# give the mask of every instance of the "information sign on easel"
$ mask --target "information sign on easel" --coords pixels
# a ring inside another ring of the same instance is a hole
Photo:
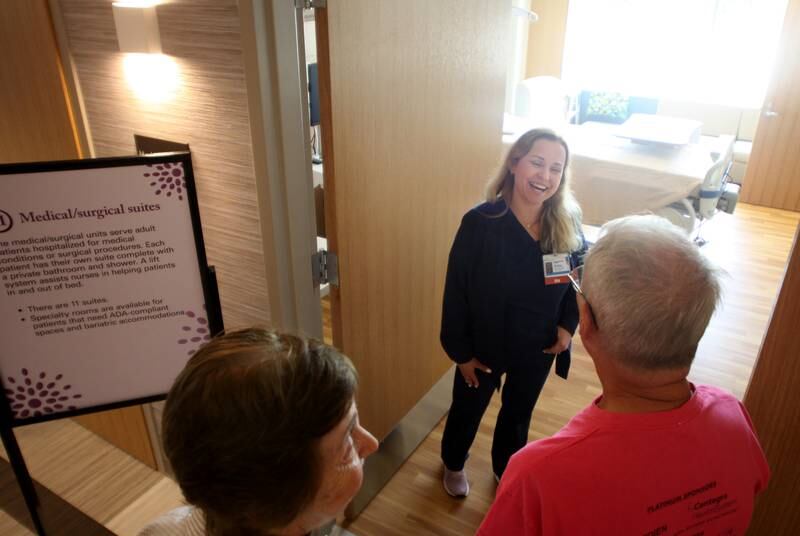
[[[5,396],[0,397],[0,430],[38,532],[45,533],[36,510],[36,495],[12,431],[17,426],[164,399],[168,388],[189,357],[205,341],[223,329],[215,277],[206,260],[190,154],[174,153],[162,155],[22,164],[0,165],[0,341],[0,381]]]

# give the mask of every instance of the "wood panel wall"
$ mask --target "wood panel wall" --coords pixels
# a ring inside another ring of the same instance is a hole
[[[65,93],[63,72],[46,0],[4,0],[0,6],[0,48],[3,52],[2,68],[0,68],[0,163],[21,162],[78,158],[80,154],[70,108]]]
[[[561,75],[569,0],[531,0],[531,9],[539,15],[539,20],[531,24],[529,29],[526,78],[537,76],[552,76],[560,79]]]
[[[797,333],[800,322],[800,249],[798,245],[800,226],[797,231],[781,288],[744,401],[765,451],[772,474],[766,491],[759,497],[748,534],[759,535],[788,534],[795,533],[800,525],[800,510],[797,506],[800,495],[800,467],[797,457],[800,452],[800,398],[797,394],[797,386],[800,382],[800,338]]]
[[[133,406],[120,409],[85,415],[73,419],[77,422],[110,443],[116,446],[153,469],[158,469],[153,448],[145,420],[142,406]]]
[[[768,90],[763,111],[759,121],[741,192],[742,201],[771,207],[800,211],[800,152],[798,148],[800,137],[800,43],[800,0],[789,0],[770,86]]]

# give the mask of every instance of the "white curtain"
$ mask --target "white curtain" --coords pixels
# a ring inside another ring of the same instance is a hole
[[[574,87],[593,90],[612,90],[634,95],[713,103],[756,108],[761,107],[769,81],[787,2],[781,0],[570,0],[562,77]]]

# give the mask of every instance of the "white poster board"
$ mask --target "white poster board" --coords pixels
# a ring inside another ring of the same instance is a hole
[[[209,282],[189,153],[167,155],[0,166],[0,378],[15,424],[27,423],[162,398],[192,353],[215,332],[215,325],[221,324],[215,287]],[[215,309],[207,315],[206,302]]]

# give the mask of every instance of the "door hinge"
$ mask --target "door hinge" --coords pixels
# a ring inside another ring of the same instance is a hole
[[[295,7],[299,9],[324,8],[328,7],[327,6],[327,0],[294,0]]]
[[[336,254],[324,250],[320,250],[312,255],[312,274],[314,285],[317,286],[330,283],[329,284],[339,286],[338,265],[338,259]]]

